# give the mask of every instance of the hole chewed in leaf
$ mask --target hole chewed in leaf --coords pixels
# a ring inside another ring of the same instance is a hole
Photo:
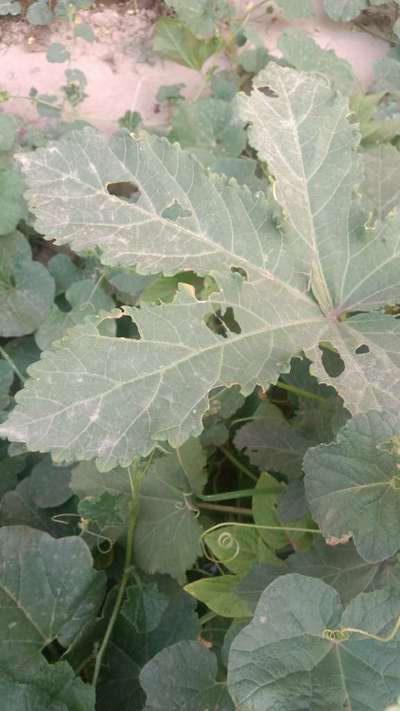
[[[263,86],[265,87],[258,87],[258,90],[266,96],[270,98],[278,98],[279,94],[272,89],[272,88],[268,86]]]
[[[359,355],[360,354],[366,354],[370,352],[370,351],[369,347],[365,344],[363,344],[361,345],[355,349],[355,354]]]
[[[172,204],[168,206],[162,211],[161,216],[162,218],[167,219],[173,221],[177,220],[178,218],[189,217],[191,216],[192,212],[182,207],[178,201],[174,200]]]
[[[231,267],[231,272],[234,273],[238,273],[243,279],[247,281],[248,279],[247,272],[241,267]]]
[[[345,365],[339,353],[328,344],[322,345],[321,343],[320,348],[322,354],[321,361],[326,372],[330,377],[335,378],[340,376],[343,372],[345,368]]]
[[[139,198],[140,194],[139,188],[135,183],[128,181],[122,181],[120,182],[111,182],[106,185],[106,189],[109,194],[120,199],[125,202],[136,203]]]
[[[224,337],[225,339],[228,335],[228,332],[239,334],[241,333],[241,327],[235,319],[234,312],[232,307],[228,307],[223,315],[220,310],[210,314],[205,317],[205,323],[208,328],[215,333]]]

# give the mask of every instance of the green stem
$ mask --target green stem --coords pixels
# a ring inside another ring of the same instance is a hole
[[[18,367],[17,367],[15,363],[3,348],[0,345],[0,353],[3,358],[7,361],[18,377],[22,383],[25,383],[26,379],[22,374]]]
[[[242,30],[243,28],[247,23],[252,14],[268,2],[268,0],[259,0],[261,1],[257,3],[250,6],[244,15],[241,17],[236,18],[238,22],[240,22],[241,23],[238,31]]]
[[[62,111],[63,107],[59,105],[46,101],[36,97],[27,96],[19,95],[13,95],[9,94],[9,99],[18,100],[25,100],[30,101],[37,104],[41,104],[50,108],[54,110]]]
[[[217,617],[217,614],[214,612],[210,610],[209,611],[199,618],[199,624],[202,626],[216,617]]]
[[[282,389],[286,391],[294,394],[298,396],[321,402],[326,402],[326,398],[311,392],[303,389],[291,384],[289,384],[279,381],[276,385],[277,388]]]
[[[257,482],[258,478],[243,464],[240,461],[227,447],[220,447],[221,450],[229,461],[234,464],[236,468],[237,468],[254,481]]]
[[[217,511],[223,513],[229,513],[245,515],[249,516],[253,516],[253,513],[251,509],[218,504],[197,502],[197,508],[206,510]]]
[[[267,496],[274,494],[281,493],[282,489],[280,486],[264,488],[265,489],[245,489],[234,491],[214,494],[206,495],[198,495],[198,499],[207,502],[216,502],[228,500],[232,500],[249,497],[260,496]]]
[[[153,451],[142,471],[138,473],[135,484],[135,488],[130,470],[129,475],[131,490],[130,515],[130,519],[127,537],[127,541],[123,574],[111,616],[102,642],[97,655],[96,660],[92,683],[95,688],[97,684],[101,669],[103,658],[112,634],[120,609],[128,582],[132,572],[134,533],[136,523],[139,500],[139,492],[140,484],[152,463],[154,452]]]

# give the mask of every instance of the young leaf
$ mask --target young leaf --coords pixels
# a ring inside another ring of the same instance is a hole
[[[193,102],[182,102],[175,111],[172,117],[172,131],[169,138],[179,142],[182,147],[186,148],[196,155],[204,164],[209,165],[218,157],[239,157],[246,145],[247,137],[242,123],[233,117],[232,104],[222,99],[210,97]]]
[[[386,643],[367,638],[357,633],[342,633],[340,629],[349,627],[380,635],[390,634],[400,614],[400,598],[396,590],[383,590],[359,595],[343,612],[337,592],[322,581],[291,573],[271,583],[263,593],[258,604],[252,622],[237,635],[231,646],[228,669],[228,687],[234,700],[243,711],[261,711],[278,708],[290,709],[311,708],[316,711],[336,711],[341,708],[380,708],[396,699],[400,689],[400,674],[395,660],[399,652],[399,635],[391,642]],[[333,640],[325,631],[331,629]]]
[[[182,641],[161,651],[146,664],[140,675],[140,682],[146,694],[147,700],[145,708],[148,711],[201,711],[205,709],[209,711],[233,711],[233,705],[228,697],[225,684],[216,681],[217,669],[217,660],[215,655],[198,642],[190,641]]]
[[[335,443],[314,448],[308,451],[304,460],[306,494],[312,515],[319,524],[326,539],[341,539],[347,536],[352,536],[359,554],[367,561],[379,561],[390,557],[400,549],[400,480],[397,454],[381,446],[397,436],[400,430],[400,419],[394,412],[372,412],[352,418],[340,432]]]
[[[104,575],[93,570],[89,549],[81,539],[74,537],[54,540],[48,534],[25,527],[11,526],[0,529],[0,626],[2,630],[0,649],[0,661],[2,669],[11,670],[22,667],[40,658],[40,651],[56,638],[67,647],[79,630],[96,614],[104,593]]]
[[[157,92],[156,96],[156,100],[158,103],[167,102],[175,102],[179,100],[184,98],[181,94],[181,90],[185,87],[185,83],[174,84],[164,85],[160,86]]]
[[[91,43],[95,41],[96,37],[94,32],[90,24],[86,22],[80,22],[74,26],[74,36],[79,37],[85,40],[86,42]]]
[[[203,539],[205,543],[212,553],[213,557],[230,571],[240,576],[245,575],[256,562],[265,562],[276,563],[278,561],[272,548],[267,546],[260,534],[255,528],[248,528],[232,527],[228,525],[227,527],[221,527],[205,535]]]
[[[157,21],[155,27],[155,37],[153,49],[165,59],[171,60],[189,67],[195,70],[200,70],[205,61],[220,48],[220,43],[218,39],[214,38],[207,40],[201,40],[196,37],[176,18],[168,17],[160,17]]]
[[[166,0],[166,4],[174,9],[177,15],[184,25],[195,35],[199,35],[205,37],[209,37],[213,35],[217,28],[217,20],[228,20],[233,15],[233,9],[227,0]]]
[[[70,58],[70,53],[63,44],[58,42],[55,42],[50,44],[47,50],[47,61],[53,63],[62,63],[68,61]]]
[[[211,610],[222,617],[235,618],[242,618],[249,617],[251,613],[247,604],[238,594],[236,590],[240,579],[237,575],[222,575],[216,577],[200,579],[185,586],[185,591],[192,595],[196,599],[204,603]]]

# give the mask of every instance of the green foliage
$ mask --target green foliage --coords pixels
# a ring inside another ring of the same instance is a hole
[[[89,3],[36,0],[26,13],[39,26],[56,16],[70,25],[69,41],[48,46],[49,62],[67,62],[63,87],[49,96],[32,89],[29,98],[42,120],[32,127],[6,111],[10,94],[1,90],[0,139],[0,503],[0,690],[5,707],[18,711],[206,711],[367,708],[384,710],[399,699],[398,649],[400,620],[399,435],[400,361],[399,305],[399,142],[398,47],[378,63],[372,92],[363,92],[348,63],[301,31],[288,28],[279,40],[282,60],[272,58],[251,21],[258,14],[268,22],[268,4],[237,9],[227,0],[168,0],[169,11],[156,22],[154,48],[161,57],[202,73],[195,98],[180,83],[160,87],[156,99],[166,123],[148,132],[145,118],[129,106],[110,137],[71,117],[86,97],[87,78],[71,60],[74,37],[93,43],[94,33],[78,14]],[[379,2],[326,2],[325,11],[340,21],[377,6],[358,21],[391,11],[388,36],[396,38],[396,8]],[[278,0],[285,18],[311,15],[311,3]],[[19,12],[18,3],[0,3],[0,14]]]
[[[218,48],[222,48],[218,38],[212,38],[205,41],[199,39],[182,23],[178,19],[170,17],[162,17],[157,20],[156,27],[154,45],[154,50],[162,57],[179,63],[194,69],[200,69],[209,56],[215,53]]]
[[[302,17],[308,17],[314,15],[314,9],[311,0],[304,0],[300,3],[296,0],[277,0],[277,4],[282,10],[286,18],[291,19]]]
[[[201,711],[206,708],[219,709],[229,711],[233,710],[233,705],[227,696],[225,684],[216,682],[217,662],[214,654],[203,647],[197,642],[184,641],[163,650],[147,663],[141,673],[140,679],[147,696],[147,708],[158,711],[168,708],[172,711]]]
[[[356,547],[363,558],[371,562],[383,560],[393,555],[400,548],[399,513],[400,499],[399,495],[398,454],[396,447],[392,451],[383,446],[397,436],[399,423],[396,413],[372,411],[354,418],[340,431],[336,443],[320,446],[307,452],[304,462],[306,492],[311,511],[327,540],[353,536]]]
[[[349,21],[357,17],[363,11],[372,6],[385,5],[385,0],[324,0],[324,8],[327,14],[334,20],[345,22]]]
[[[287,708],[295,708],[298,701],[316,709],[335,711],[347,704],[360,703],[378,708],[395,697],[399,682],[395,661],[399,643],[398,638],[386,643],[372,636],[384,636],[392,631],[400,612],[400,597],[396,591],[385,590],[359,595],[343,610],[336,591],[321,581],[293,574],[279,579],[270,584],[262,594],[251,623],[241,631],[233,641],[229,658],[228,685],[234,700],[245,710],[263,711],[279,703]],[[369,639],[358,632],[367,627],[371,631]]]
[[[0,15],[18,15],[21,10],[21,3],[16,0],[2,0],[0,3]]]
[[[62,43],[55,42],[49,45],[47,52],[47,60],[52,63],[62,63],[70,59],[70,53]]]
[[[216,31],[218,21],[229,19],[233,14],[233,9],[230,3],[225,0],[166,0],[166,4],[174,9],[181,22],[195,35],[206,37],[214,35]]]
[[[357,86],[357,82],[350,64],[346,60],[338,58],[333,50],[323,50],[319,46],[312,38],[299,30],[293,29],[289,29],[284,32],[279,42],[279,48],[282,52],[285,59],[290,65],[299,70],[313,72],[318,67],[319,72],[331,78],[339,90],[344,94],[353,94]]]

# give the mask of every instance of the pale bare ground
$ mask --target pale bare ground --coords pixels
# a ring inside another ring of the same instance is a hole
[[[98,5],[94,10],[81,14],[82,21],[89,21],[96,36],[96,42],[90,44],[79,38],[73,41],[71,28],[59,19],[46,28],[36,28],[19,19],[0,20],[0,87],[19,97],[26,97],[33,86],[42,94],[60,94],[60,88],[65,82],[65,64],[49,64],[46,58],[47,48],[51,42],[63,42],[71,52],[70,68],[80,68],[87,77],[87,97],[76,110],[66,110],[65,119],[78,118],[83,119],[108,132],[115,129],[118,120],[128,109],[140,112],[147,127],[165,123],[166,117],[163,109],[157,105],[156,96],[159,86],[174,83],[185,83],[183,93],[189,97],[197,96],[203,84],[203,76],[213,63],[227,67],[226,60],[213,57],[206,63],[201,73],[158,58],[151,50],[156,13],[150,9],[136,12],[132,3],[122,5],[106,6]],[[276,48],[281,32],[292,24],[309,32],[322,47],[331,49],[351,63],[363,86],[367,87],[372,80],[375,62],[388,52],[388,43],[363,32],[350,31],[348,26],[333,22],[322,15],[321,0],[316,0],[316,17],[288,24],[278,12],[271,15],[254,14],[253,28],[262,37],[266,47],[273,53],[279,54]],[[38,116],[35,108],[28,100],[17,98],[2,107],[29,120],[35,120]],[[242,0],[231,0],[237,5],[246,6]]]

